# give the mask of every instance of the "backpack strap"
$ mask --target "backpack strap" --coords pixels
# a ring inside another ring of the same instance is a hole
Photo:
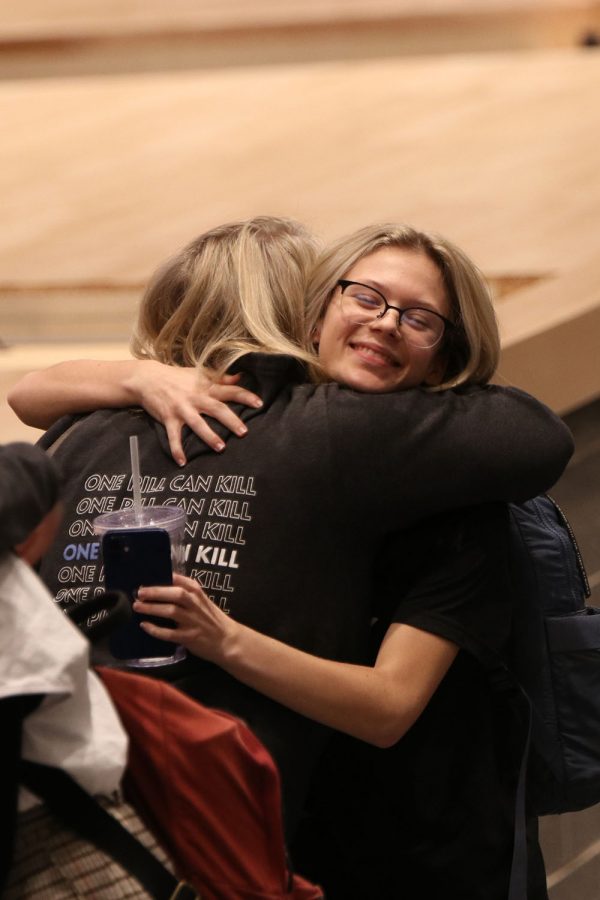
[[[17,828],[18,810],[18,772],[21,756],[23,719],[32,712],[43,701],[43,695],[24,695],[4,697],[0,699],[0,712],[2,724],[2,739],[0,743],[0,808],[2,812],[3,836],[0,846],[0,896],[4,896],[4,889],[13,860],[14,840]]]
[[[508,896],[506,900],[528,900],[528,857],[529,853],[528,842],[526,805],[527,795],[527,778],[529,758],[532,739],[533,715],[531,700],[508,666],[498,657],[496,666],[488,670],[488,675],[491,685],[497,693],[504,696],[511,709],[516,713],[522,700],[523,714],[524,738],[519,749],[520,759],[515,795],[513,846]]]
[[[528,852],[526,806],[526,782],[532,731],[532,712],[531,703],[524,691],[521,691],[527,702],[528,712],[527,732],[524,744],[519,770],[515,800],[515,808],[513,852],[508,896],[507,900],[527,900],[528,864]]]
[[[64,824],[108,854],[128,872],[132,874],[151,896],[156,900],[199,900],[199,896],[192,887],[184,882],[179,882],[147,848],[101,806],[63,770],[27,761],[20,761],[20,781],[44,801],[53,814]]]

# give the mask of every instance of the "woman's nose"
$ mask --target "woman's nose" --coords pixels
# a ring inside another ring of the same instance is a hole
[[[388,308],[383,315],[376,318],[369,324],[377,330],[388,333],[390,335],[401,336],[401,331],[399,327],[399,314],[392,308]]]

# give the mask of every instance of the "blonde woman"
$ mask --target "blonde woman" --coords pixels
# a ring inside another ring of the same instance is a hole
[[[396,247],[428,257],[441,275],[457,324],[443,333],[444,356],[448,361],[442,379],[429,377],[426,382],[437,391],[466,384],[487,384],[498,363],[500,347],[496,321],[487,283],[464,251],[443,238],[400,225],[369,226],[339,241],[317,259],[318,244],[303,226],[285,219],[258,217],[246,223],[221,226],[194,240],[155,274],[142,302],[131,343],[134,360],[118,363],[83,361],[68,362],[24,376],[9,392],[8,401],[21,420],[34,427],[49,428],[61,415],[139,403],[165,425],[175,461],[185,463],[180,440],[181,425],[186,425],[213,449],[223,450],[223,441],[202,418],[203,412],[217,419],[233,433],[243,436],[247,428],[223,401],[260,406],[260,398],[232,384],[238,378],[225,375],[227,368],[245,351],[259,350],[296,356],[313,381],[344,381],[313,355],[320,325],[332,297],[343,295],[338,282],[356,263],[379,250]],[[356,386],[359,391],[386,391],[406,386],[405,382],[377,384],[359,376]],[[264,300],[277,295],[277,306]],[[220,384],[213,375],[223,376]]]
[[[140,593],[137,611],[172,617],[178,624],[172,633],[147,623],[148,632],[185,644],[194,654],[176,675],[178,685],[208,704],[228,709],[243,717],[272,751],[282,773],[288,827],[292,832],[313,766],[331,727],[380,747],[394,746],[415,723],[458,658],[470,653],[461,614],[478,610],[469,628],[488,634],[490,622],[502,622],[494,640],[502,643],[510,616],[510,599],[503,573],[504,518],[496,507],[453,521],[462,592],[442,595],[442,608],[407,620],[394,602],[381,615],[388,628],[373,665],[365,665],[373,599],[373,574],[382,551],[408,526],[449,509],[492,500],[523,499],[549,486],[559,475],[572,450],[567,430],[548,410],[518,391],[476,386],[494,372],[499,342],[485,283],[471,262],[449,242],[400,226],[369,228],[335,245],[318,261],[308,289],[308,327],[284,339],[298,341],[287,356],[258,330],[255,317],[243,317],[243,339],[229,332],[223,341],[221,323],[232,305],[246,309],[239,278],[233,291],[222,291],[205,331],[170,327],[172,310],[200,308],[204,297],[193,289],[203,265],[200,253],[191,278],[185,252],[174,260],[174,271],[154,282],[169,286],[172,304],[150,290],[141,309],[161,301],[143,352],[157,357],[174,348],[171,361],[184,362],[181,347],[193,346],[192,356],[218,369],[237,357],[232,370],[243,372],[243,386],[261,396],[264,406],[239,412],[249,427],[245,440],[229,442],[225,455],[214,455],[190,433],[183,445],[189,463],[181,474],[170,459],[164,430],[149,417],[129,411],[103,410],[86,417],[55,454],[70,475],[69,526],[42,572],[58,593],[80,589],[60,567],[69,554],[86,553],[93,541],[80,510],[119,506],[127,498],[128,434],[140,435],[146,502],[181,504],[190,512],[188,572],[172,589],[149,588]],[[504,829],[498,846],[475,877],[479,888],[486,882],[487,900],[502,896],[508,872],[504,858],[511,831]],[[261,303],[277,307],[291,298],[281,285],[270,283],[260,288]],[[317,373],[342,383],[306,383],[306,363]],[[492,886],[487,878],[501,854],[502,864]],[[307,342],[318,343],[319,362],[311,360]],[[431,623],[453,617],[453,626],[442,630]],[[275,314],[269,327],[290,328]],[[100,573],[85,571],[91,589]],[[443,586],[447,577],[442,566],[438,583]],[[262,351],[242,357],[244,349]],[[459,383],[460,390],[439,390]]]
[[[318,243],[302,224],[286,219],[259,215],[249,221],[226,224],[200,235],[156,271],[144,293],[131,341],[133,360],[114,362],[83,360],[68,362],[28,374],[10,389],[7,400],[18,416],[33,427],[48,428],[64,414],[84,412],[104,407],[126,407],[140,403],[165,426],[176,462],[184,463],[180,431],[185,423],[214,450],[223,449],[223,441],[202,418],[202,412],[216,418],[230,431],[240,436],[248,429],[224,401],[241,402],[260,408],[260,398],[235,385],[240,376],[224,376],[220,384],[202,370],[203,364],[224,371],[242,353],[256,351],[296,355],[301,362],[310,366],[315,360],[312,346],[305,336],[304,301],[307,279],[317,257]],[[277,303],[269,302],[270,296],[277,296]]]

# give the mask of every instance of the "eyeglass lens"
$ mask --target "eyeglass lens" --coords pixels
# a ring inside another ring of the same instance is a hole
[[[350,284],[342,287],[340,301],[344,315],[352,321],[361,324],[381,317],[387,313],[396,316],[397,328],[409,344],[423,348],[433,347],[441,338],[444,331],[444,321],[433,312],[422,308],[407,308],[401,311],[395,307],[389,305],[378,291],[359,284]]]

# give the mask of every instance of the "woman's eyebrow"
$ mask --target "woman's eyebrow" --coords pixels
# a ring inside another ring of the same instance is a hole
[[[356,283],[362,284],[368,287],[372,287],[385,294],[388,289],[385,285],[383,285],[375,279],[367,277],[366,279],[357,279]]]
[[[384,295],[390,303],[388,295],[393,289],[389,286],[384,285],[375,279],[367,277],[366,280],[358,279],[357,283],[374,288]],[[434,304],[427,300],[415,296],[414,300],[410,301],[421,307],[430,309],[435,312],[439,312]]]

